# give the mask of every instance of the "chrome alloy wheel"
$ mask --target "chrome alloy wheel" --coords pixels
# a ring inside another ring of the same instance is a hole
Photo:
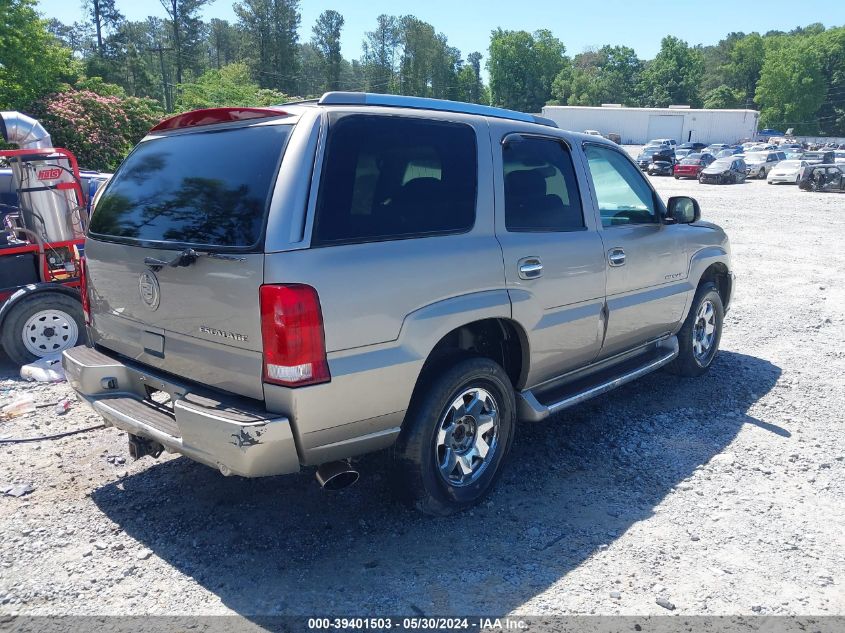
[[[500,415],[498,406],[493,396],[485,389],[474,387],[464,390],[447,408],[439,422],[435,439],[435,458],[441,476],[449,486],[465,486],[477,480],[494,458],[498,448]]]
[[[79,334],[78,326],[70,314],[58,309],[50,309],[37,312],[26,320],[21,335],[26,350],[37,357],[41,357],[67,349],[76,345]]]
[[[713,303],[709,300],[705,300],[699,307],[697,312],[692,334],[693,338],[693,351],[696,358],[701,364],[706,362],[713,349],[716,335],[716,312]]]

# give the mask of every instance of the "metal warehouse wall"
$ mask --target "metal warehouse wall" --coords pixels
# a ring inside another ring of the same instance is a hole
[[[624,144],[643,144],[654,138],[674,138],[679,142],[695,141],[707,143],[732,142],[754,137],[757,130],[759,112],[752,110],[720,110],[653,108],[580,107],[575,106],[545,106],[542,115],[555,121],[561,128],[579,132],[589,129],[597,130],[603,134],[619,133]]]

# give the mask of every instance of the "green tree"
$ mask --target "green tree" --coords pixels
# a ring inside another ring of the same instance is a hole
[[[241,61],[247,62],[262,87],[273,88],[292,95],[296,91],[299,81],[299,56],[298,28],[301,20],[298,0],[242,0],[233,6],[247,43],[248,57]]]
[[[820,107],[824,101],[827,88],[824,72],[823,54],[812,37],[778,36],[766,38],[766,50],[760,79],[757,85],[755,98],[761,107],[760,122],[762,126],[780,128],[795,128],[797,133],[817,133],[820,127],[817,115]]]
[[[47,30],[46,24],[36,13],[34,0],[0,0],[0,98],[0,109],[7,110],[27,109],[31,103],[43,95],[57,89],[62,82],[72,81],[79,71],[78,65],[73,62],[71,50],[62,46]]]
[[[249,68],[243,63],[234,63],[221,68],[208,70],[195,80],[180,86],[180,94],[177,104],[177,109],[183,111],[212,107],[257,106],[282,103],[286,98],[284,94],[263,89],[251,79]]]
[[[725,73],[730,86],[741,93],[739,99],[744,102],[753,100],[762,69],[765,52],[763,37],[757,33],[753,33],[737,41],[729,53],[729,60],[725,67]]]
[[[480,73],[480,66],[481,54],[477,52],[472,52],[467,57],[467,63],[461,67],[457,75],[458,89],[457,99],[472,103],[483,103],[482,99],[484,95],[484,87]]]
[[[819,124],[822,132],[829,135],[838,136],[845,136],[845,27],[831,29],[818,35],[814,39],[822,55],[822,72],[828,87],[824,100],[818,111]]]
[[[661,49],[653,60],[646,65],[642,73],[641,87],[644,105],[654,107],[665,107],[672,104],[686,104],[696,108],[701,105],[699,89],[703,74],[702,52],[689,47],[687,43],[673,36],[665,36],[661,43]]]
[[[548,31],[542,30],[531,34],[525,31],[507,31],[499,29],[492,32],[487,66],[490,73],[490,85],[491,99],[494,105],[530,112],[538,112],[552,96],[552,84],[567,63],[564,45]]]
[[[375,92],[388,93],[395,91],[397,51],[401,43],[401,32],[399,22],[396,17],[383,14],[378,16],[376,29],[366,33],[362,46],[363,55],[362,59],[368,90]]]
[[[172,31],[172,42],[176,84],[182,84],[185,67],[191,68],[196,73],[201,67],[201,50],[203,35],[203,24],[198,12],[211,0],[159,0],[167,13]]]
[[[642,63],[637,57],[633,49],[622,46],[604,46],[597,51],[589,51],[576,55],[573,59],[571,68],[565,67],[556,77],[552,87],[552,93],[557,102],[572,105],[595,106],[605,103],[620,103],[631,106],[638,105],[638,89]]]
[[[89,21],[94,28],[96,51],[98,55],[102,57],[104,53],[104,41],[106,32],[117,30],[125,17],[116,9],[115,0],[83,0],[83,7],[88,16]]]
[[[332,10],[326,10],[320,14],[313,28],[312,44],[318,52],[322,61],[326,87],[330,90],[338,90],[340,86],[340,77],[343,58],[341,52],[341,31],[344,24],[344,18],[339,12]]]
[[[704,99],[703,107],[707,109],[732,109],[744,106],[744,95],[726,85],[722,84],[707,93]]]

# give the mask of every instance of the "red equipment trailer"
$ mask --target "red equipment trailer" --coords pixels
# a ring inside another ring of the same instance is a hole
[[[86,202],[76,158],[66,149],[49,147],[49,136],[45,131],[41,137],[28,143],[36,147],[27,148],[20,142],[21,149],[0,151],[0,158],[5,158],[11,165],[13,186],[18,196],[19,208],[5,215],[0,232],[0,345],[14,364],[23,365],[41,357],[58,353],[85,340],[85,326],[80,291],[84,235],[87,223]],[[5,140],[16,142],[15,138],[8,138],[6,125],[16,116],[43,131],[35,121],[17,113],[0,113],[0,130]]]

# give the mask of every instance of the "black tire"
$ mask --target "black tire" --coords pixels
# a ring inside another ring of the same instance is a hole
[[[23,341],[23,331],[28,319],[39,312],[47,310],[53,310],[61,312],[70,317],[76,324],[77,335],[76,340],[65,339],[60,331],[56,335],[55,344],[65,345],[59,349],[45,348],[45,354],[59,351],[75,345],[84,344],[86,340],[86,333],[83,313],[80,301],[66,294],[52,291],[39,293],[22,300],[10,310],[3,323],[0,338],[4,350],[12,362],[20,366],[30,363],[39,358],[27,349]]]
[[[680,177],[676,175],[676,176],[673,177],[677,180],[681,179],[680,178]]]
[[[692,377],[701,375],[708,370],[718,351],[724,318],[724,309],[721,298],[716,285],[712,282],[705,282],[700,285],[696,292],[687,318],[677,336],[679,344],[679,354],[671,364],[667,365],[667,371],[678,375]],[[699,310],[704,303],[709,301],[713,308],[715,320],[715,328],[712,343],[704,355],[696,354],[694,344],[699,318]]]
[[[477,357],[459,357],[452,362],[440,365],[442,371],[429,371],[414,396],[403,424],[403,428],[393,450],[396,492],[407,503],[423,513],[436,516],[447,516],[475,505],[489,493],[500,473],[502,464],[512,445],[515,430],[516,408],[513,388],[507,375],[501,366],[489,359]],[[438,464],[437,434],[451,406],[464,392],[475,388],[485,390],[494,400],[499,416],[496,443],[492,457],[480,468],[476,479],[462,485],[453,485],[447,481]]]

